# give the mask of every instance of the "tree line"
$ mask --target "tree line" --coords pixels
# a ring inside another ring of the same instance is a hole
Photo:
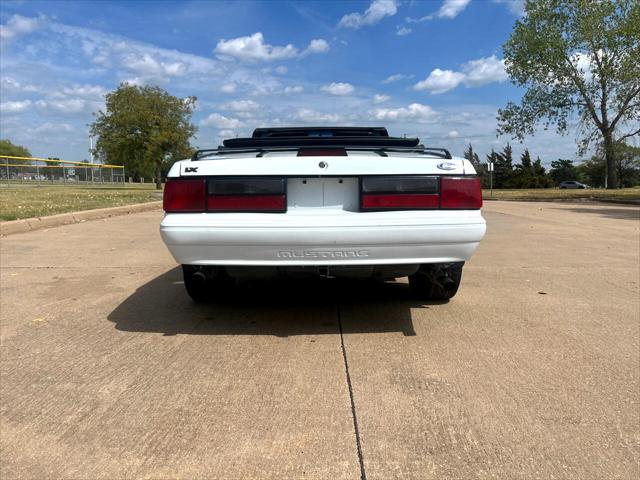
[[[590,158],[577,164],[571,159],[559,159],[551,161],[551,167],[548,171],[543,165],[539,155],[534,162],[528,148],[521,155],[518,163],[514,162],[512,145],[508,144],[500,151],[491,150],[486,156],[486,161],[482,162],[470,143],[464,153],[464,157],[472,163],[481,179],[483,188],[489,188],[491,182],[488,164],[492,163],[494,168],[492,182],[494,188],[505,189],[544,188],[557,187],[562,181],[578,181],[593,187],[603,188],[607,186],[607,158],[603,148],[599,146]],[[640,185],[640,149],[621,141],[615,144],[615,161],[614,166],[619,187],[632,187]]]

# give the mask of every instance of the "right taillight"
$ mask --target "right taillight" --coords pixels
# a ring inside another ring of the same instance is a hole
[[[480,209],[482,206],[482,193],[480,179],[477,177],[448,177],[444,176],[441,178],[440,195],[440,208],[445,209]]]

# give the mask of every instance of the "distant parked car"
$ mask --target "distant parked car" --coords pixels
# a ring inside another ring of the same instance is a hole
[[[585,184],[575,181],[564,181],[559,184],[559,188],[562,189],[584,189],[589,188],[589,186]]]

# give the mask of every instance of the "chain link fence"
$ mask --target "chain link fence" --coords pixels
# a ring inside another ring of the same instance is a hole
[[[8,185],[24,183],[45,185],[50,184],[94,184],[117,183],[124,184],[126,180],[125,170],[123,166],[71,161],[56,159],[48,159],[33,157],[0,156],[0,182]]]

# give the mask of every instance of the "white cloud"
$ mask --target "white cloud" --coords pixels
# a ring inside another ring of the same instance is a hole
[[[307,48],[304,53],[310,54],[313,53],[323,53],[328,52],[330,48],[328,42],[323,39],[313,39],[309,44]]]
[[[410,120],[424,123],[434,120],[438,113],[432,108],[430,106],[417,103],[412,103],[408,107],[394,108],[379,108],[373,111],[373,115],[376,120],[385,121],[397,121]]]
[[[408,75],[397,73],[399,74],[395,74],[391,75],[385,79],[380,83],[384,84],[388,84],[411,78],[414,76],[412,75]]]
[[[285,66],[279,66],[275,68],[276,73],[285,75],[288,71],[288,68]]]
[[[21,83],[10,77],[2,77],[0,80],[0,88],[5,89],[10,91],[21,92],[37,92],[39,88],[34,85],[30,84],[25,84]]]
[[[437,12],[437,16],[440,18],[454,18],[461,12],[466,8],[470,1],[471,0],[445,0],[443,4]]]
[[[236,118],[226,117],[218,113],[212,113],[204,119],[198,123],[202,126],[211,126],[222,129],[236,129],[243,126],[243,122]]]
[[[291,44],[284,46],[275,46],[265,43],[263,34],[259,31],[250,36],[246,36],[228,40],[222,39],[219,41],[215,49],[215,53],[221,58],[226,60],[234,58],[244,61],[263,61],[263,62],[284,60],[304,56],[309,54],[324,53],[329,50],[329,45],[324,39],[314,39],[304,51],[300,52],[296,47]]]
[[[52,93],[54,97],[59,97],[63,96],[70,97],[77,97],[94,100],[100,100],[109,92],[102,86],[86,84],[84,85],[76,85],[62,87],[60,91]]]
[[[220,89],[222,92],[227,93],[233,93],[235,92],[237,88],[237,84],[233,82],[223,84]]]
[[[239,112],[246,112],[256,110],[261,106],[259,104],[251,100],[233,100],[221,105],[221,109]]]
[[[376,24],[386,17],[395,15],[397,12],[397,0],[373,0],[367,9],[363,14],[356,12],[345,15],[342,17],[338,25],[340,27],[358,29],[362,27]]]
[[[390,96],[382,94],[375,94],[373,98],[373,103],[376,104],[384,103],[390,99]]]
[[[341,121],[342,117],[338,114],[327,114],[323,113],[307,108],[301,108],[294,114],[294,118],[299,121],[307,123],[312,122],[319,122],[336,123]]]
[[[39,107],[46,110],[62,114],[74,114],[91,110],[96,104],[93,102],[89,102],[83,99],[77,98],[69,98],[71,99],[51,100],[38,100],[35,104]]]
[[[301,93],[304,91],[304,87],[300,85],[297,85],[293,86],[287,86],[284,88],[284,92],[285,94],[296,93]]]
[[[168,62],[160,61],[155,58],[149,53],[133,52],[122,57],[122,66],[129,71],[148,78],[179,77],[185,75],[187,71],[186,65],[182,62]]]
[[[24,111],[28,109],[32,104],[31,100],[24,100],[22,101],[8,101],[0,103],[0,112],[5,114],[14,113],[19,113]]]
[[[6,24],[0,26],[0,40],[4,41],[8,41],[21,35],[30,33],[37,29],[44,21],[44,17],[25,17],[14,13],[9,19]]]
[[[452,130],[448,132],[447,137],[452,139],[455,138],[459,137],[459,132],[455,130]]]
[[[328,85],[324,85],[320,87],[320,90],[331,95],[342,96],[351,94],[354,90],[354,86],[348,83],[339,82],[335,82]]]
[[[434,94],[443,93],[453,89],[462,84],[468,87],[475,87],[495,82],[501,82],[507,80],[508,76],[505,70],[504,61],[494,55],[470,61],[463,64],[460,71],[444,70],[437,68],[432,71],[427,78],[413,85],[415,90],[426,90]]]
[[[400,36],[404,36],[409,35],[412,31],[412,29],[407,27],[402,26],[404,27],[399,27],[396,32],[397,35]]]
[[[423,22],[437,18],[443,18],[452,19],[458,16],[467,6],[470,2],[470,0],[445,0],[437,12],[418,18],[407,17],[405,20],[409,23],[418,23]]]
[[[224,129],[219,131],[219,137],[223,139],[230,138],[232,138],[236,136],[234,130],[228,129]]]
[[[499,59],[493,54],[492,56],[469,61],[463,65],[462,69],[465,74],[465,85],[472,87],[494,82],[501,82],[508,79],[504,64],[504,60]]]
[[[493,0],[494,3],[506,5],[507,9],[514,15],[519,17],[524,15],[525,11],[525,4],[524,0]]]
[[[457,87],[464,79],[465,75],[459,72],[455,72],[450,70],[441,70],[438,68],[432,71],[426,79],[419,82],[414,85],[414,90],[427,90],[434,94],[443,93]]]
[[[72,126],[67,123],[55,123],[47,122],[42,124],[37,127],[35,127],[32,131],[36,133],[49,133],[66,132],[70,132],[74,130]]]

